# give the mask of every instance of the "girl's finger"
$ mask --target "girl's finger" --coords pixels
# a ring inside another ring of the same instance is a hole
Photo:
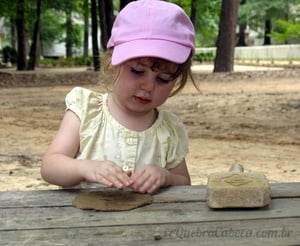
[[[108,180],[110,180],[114,185],[115,186],[121,189],[132,184],[132,180],[129,177],[125,172],[121,171],[122,172],[117,172],[116,174],[112,175],[109,176]]]
[[[112,187],[113,185],[113,183],[111,181],[100,175],[98,175],[97,178],[97,182],[105,185],[108,187]]]

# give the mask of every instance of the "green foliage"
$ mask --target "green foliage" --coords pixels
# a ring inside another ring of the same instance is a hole
[[[191,5],[191,0],[171,0],[173,1],[169,1],[176,4],[182,7],[188,15],[190,15]]]
[[[5,63],[11,62],[12,64],[16,64],[17,60],[17,52],[15,48],[8,46],[6,46],[2,49],[3,61]]]
[[[277,20],[275,23],[275,27],[273,32],[272,32],[270,36],[276,39],[281,43],[291,43],[300,42],[300,23],[298,22],[294,23],[296,22],[281,20]]]
[[[15,18],[16,11],[16,5],[17,1],[5,0],[0,0],[0,18],[2,17],[11,18]]]
[[[72,30],[71,37],[70,37],[75,47],[81,47],[82,45],[83,27],[82,25],[77,24],[73,23],[72,26]],[[67,37],[63,36],[57,41],[62,42],[66,42]],[[61,27],[64,31],[66,27],[66,25],[64,22]]]
[[[277,39],[280,43],[285,43],[291,40],[295,40],[295,37],[300,33],[296,30],[300,27],[295,23],[299,22],[299,17],[297,17],[298,11],[296,8],[300,4],[300,0],[284,0],[286,1],[278,0],[246,0],[246,4],[240,5],[239,10],[239,24],[247,23],[251,30],[254,30],[258,32],[260,36],[263,36],[265,29],[265,20],[271,20],[273,27],[272,33],[270,36]]]
[[[80,57],[66,58],[60,57],[62,58],[54,59],[48,58],[40,60],[39,62],[39,66],[54,67],[64,67],[83,66],[87,66],[87,67],[91,66],[93,62],[93,58],[91,57]]]
[[[77,14],[77,18],[82,13],[82,0],[53,0],[51,1],[42,1],[41,27],[40,40],[42,45],[44,43],[49,45],[56,42],[64,42],[66,37],[65,23],[66,21],[65,12],[66,8],[71,6],[73,13]],[[30,40],[33,34],[34,24],[36,20],[36,0],[26,0],[25,10],[26,30],[26,34],[28,39]],[[17,1],[4,0],[0,0],[0,17],[6,17],[8,22],[8,18],[15,18],[16,10],[16,5]],[[82,40],[83,26],[77,23],[73,23],[73,30],[71,38],[73,43],[75,47],[82,47]],[[10,39],[10,33],[7,33],[6,41]]]
[[[263,36],[265,20],[269,18],[272,22],[273,26],[271,37],[277,40],[281,43],[300,42],[299,10],[295,10],[295,6],[300,6],[300,0],[246,0],[247,3],[239,6],[239,23],[247,23],[251,30],[255,30]],[[51,1],[42,1],[41,29],[40,38],[41,44],[50,44],[66,41],[66,11],[70,9],[74,18],[71,37],[73,46],[77,48],[82,47],[83,33],[83,25],[78,22],[79,19],[83,19],[83,0],[53,0]],[[208,47],[215,46],[216,39],[218,34],[219,22],[222,0],[201,0],[196,1],[197,15],[195,26],[196,32],[196,46],[201,47]],[[26,0],[26,31],[29,44],[32,36],[35,19],[36,4],[36,0]],[[5,0],[0,0],[0,18],[5,16],[8,23],[9,18],[14,19],[16,12],[16,5],[17,1]],[[179,5],[186,11],[189,16],[191,13],[191,6],[192,0],[168,0]],[[211,60],[212,58],[206,54],[199,54],[196,58],[202,62]],[[116,12],[119,11],[119,0],[113,0]],[[10,40],[9,33],[7,33],[4,43]],[[61,61],[61,64],[70,64],[72,61]]]
[[[197,19],[195,24],[196,36],[196,46],[201,47],[210,47],[215,46],[216,38],[217,40],[219,20],[221,11],[221,4],[222,0],[212,0],[202,1],[198,0],[196,4],[197,4]],[[175,3],[182,7],[188,15],[190,15],[191,9],[191,0],[173,0],[169,2]]]
[[[205,47],[211,47],[215,46],[219,28],[219,24],[221,9],[221,0],[213,0],[211,1],[199,1],[198,6],[198,17],[196,25],[197,41],[196,45],[198,46]]]
[[[274,19],[283,18],[289,13],[290,7],[294,4],[296,0],[284,0],[286,1],[278,0],[271,0],[273,1],[265,0],[246,0],[246,4],[240,5],[239,10],[239,21],[251,25],[251,27],[256,29],[264,25],[265,20],[270,19]]]
[[[270,36],[274,38],[280,42],[281,43],[299,43],[300,41],[300,24],[299,20],[300,16],[299,9],[300,11],[300,1],[298,0],[297,3],[290,7],[290,10],[287,16],[285,16],[289,18],[279,19],[274,21],[274,27],[272,32]]]
[[[202,63],[206,62],[210,63],[214,61],[215,57],[214,53],[212,52],[204,52],[196,54],[195,53],[194,60],[199,62]]]
[[[41,19],[41,34],[40,32],[41,41],[46,44],[50,44],[56,42],[54,41],[62,40],[63,38],[64,31],[63,26],[65,20],[61,13],[54,9],[50,9],[42,14]]]
[[[83,0],[53,0],[51,1],[42,1],[41,25],[40,36],[41,45],[45,44],[50,45],[53,43],[66,42],[66,31],[65,27],[66,21],[66,11],[70,8],[77,22],[73,22],[71,39],[74,46],[78,48],[82,46],[83,26],[82,24],[78,24],[77,19],[83,19]],[[211,0],[209,1],[197,1],[197,19],[195,26],[197,36],[195,45],[205,47],[214,46],[218,31],[219,16],[221,7],[221,0]],[[30,40],[32,36],[36,14],[36,0],[26,0],[26,28],[27,38]],[[0,17],[4,16],[13,19],[16,12],[16,5],[17,1],[4,0],[0,0]],[[179,5],[185,10],[189,16],[191,12],[191,4],[192,0],[169,0]],[[114,0],[114,5],[117,12],[119,9],[119,0]],[[8,36],[6,40],[10,40]]]

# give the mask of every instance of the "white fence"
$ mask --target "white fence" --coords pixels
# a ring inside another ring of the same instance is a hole
[[[235,59],[240,60],[286,60],[290,61],[295,60],[300,60],[300,45],[270,45],[266,46],[256,46],[240,47],[236,47],[235,50]],[[201,53],[203,53],[212,52],[215,56],[216,48],[196,48],[196,54]]]

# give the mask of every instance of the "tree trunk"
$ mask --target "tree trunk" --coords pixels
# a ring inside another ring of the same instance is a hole
[[[198,11],[197,10],[198,2],[197,4],[198,0],[192,0],[191,5],[191,17],[190,17],[192,22],[194,26],[195,27],[196,27],[197,13]]]
[[[237,46],[247,46],[246,41],[245,31],[247,26],[247,23],[246,22],[242,22],[240,23],[239,24],[239,34],[238,39]],[[246,0],[241,0],[240,3],[240,5],[242,5],[246,4]]]
[[[17,7],[16,25],[17,29],[18,49],[18,53],[17,70],[22,71],[22,70],[26,70],[26,43],[25,24],[25,0],[18,0]]]
[[[114,9],[112,0],[106,1],[105,9],[107,17],[106,19],[107,23],[106,26],[107,24],[107,38],[105,44],[105,49],[106,51],[106,46],[109,39],[111,35],[111,32],[114,21],[114,13],[113,15]]]
[[[84,42],[83,57],[88,57],[89,47],[89,2],[88,0],[84,0]]]
[[[104,50],[106,50],[107,43],[111,35],[111,31],[113,23],[113,5],[112,0],[99,0],[98,3],[100,19],[101,39],[101,45]]]
[[[265,21],[265,26],[264,41],[264,45],[271,45],[271,39],[270,35],[271,31],[271,20],[269,19]]]
[[[217,45],[216,56],[214,64],[214,72],[229,72],[233,71],[234,59],[234,49],[236,42],[236,34],[237,16],[238,10],[239,0],[222,0],[222,8],[220,21],[219,26],[219,32],[217,40]]]
[[[41,1],[43,0],[37,0],[37,6],[36,15],[37,15],[35,24],[34,29],[33,37],[31,46],[30,51],[30,57],[28,65],[28,70],[34,70],[36,65],[36,62],[38,58],[38,53],[40,29],[40,24],[41,6]]]
[[[120,0],[120,5],[119,9],[121,10],[129,3],[133,1],[134,0]]]
[[[66,3],[66,39],[66,56],[67,58],[71,58],[73,55],[73,49],[72,51],[73,46],[73,42],[72,35],[73,31],[72,22],[72,0],[67,0]]]
[[[237,46],[247,46],[246,41],[245,31],[246,29],[246,24],[240,24],[239,27],[239,34],[238,39]]]
[[[101,32],[100,35],[101,45],[104,49],[106,48],[106,44],[105,40],[109,39],[108,38],[107,29],[107,25],[106,16],[107,18],[105,11],[105,0],[98,0],[98,5],[99,19],[99,23]]]
[[[100,60],[99,56],[98,37],[98,33],[97,8],[97,4],[96,0],[91,0],[91,11],[92,29],[92,43],[93,55],[94,71],[99,71],[100,69]]]

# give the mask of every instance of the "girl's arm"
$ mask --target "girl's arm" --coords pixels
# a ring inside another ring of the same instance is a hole
[[[183,161],[178,165],[175,168],[169,169],[170,174],[168,182],[167,181],[166,186],[179,185],[191,185],[191,181],[189,173],[187,167],[185,159],[183,159]]]
[[[103,161],[81,160],[74,159],[79,149],[80,141],[80,137],[79,133],[80,127],[80,121],[76,114],[68,110],[65,115],[58,131],[54,139],[50,145],[42,161],[41,174],[42,176],[47,182],[61,186],[71,186],[76,185],[83,181],[101,183],[108,186],[114,186],[122,189],[123,187],[131,184],[130,178],[113,162],[104,160]]]

